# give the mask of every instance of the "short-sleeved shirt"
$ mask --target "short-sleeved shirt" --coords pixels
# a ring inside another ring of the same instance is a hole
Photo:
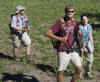
[[[62,46],[61,42],[59,45],[58,43],[58,47],[57,50],[61,52],[62,51],[64,51],[63,47],[65,46],[66,46],[66,48],[70,49],[72,47],[74,40],[73,32],[74,33],[76,33],[78,31],[79,27],[78,28],[78,23],[79,22],[75,21],[75,25],[72,19],[70,22],[67,20],[65,20],[65,25],[64,29],[61,28],[62,24],[62,22],[63,21],[59,20],[50,28],[54,34],[56,34],[61,37],[67,37],[67,39],[65,43],[64,42],[64,46]],[[68,30],[67,30],[69,27],[72,32],[68,33]]]
[[[21,28],[25,27],[25,21],[28,21],[27,17],[23,15],[21,16],[17,15],[13,15],[15,16],[12,16],[11,25],[11,27],[16,27]],[[21,33],[23,31],[17,31]]]
[[[83,39],[85,44],[88,44],[88,42],[90,38],[90,31],[92,30],[92,26],[89,24],[87,24],[87,29],[83,28],[83,25],[80,24],[79,26],[80,32],[83,32]]]

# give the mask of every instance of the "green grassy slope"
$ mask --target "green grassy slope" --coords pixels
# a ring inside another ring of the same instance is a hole
[[[100,70],[100,63],[99,65],[100,57],[100,47],[99,43],[100,39],[99,33],[100,35],[100,22],[99,24],[100,18],[100,0],[64,0],[0,0],[0,52],[5,54],[5,55],[13,57],[12,48],[11,40],[9,38],[9,29],[8,24],[10,23],[11,15],[11,14],[15,13],[15,7],[18,5],[22,5],[26,7],[25,12],[27,15],[31,23],[31,29],[29,33],[31,37],[32,41],[32,52],[33,58],[42,62],[42,64],[45,64],[52,65],[56,68],[57,67],[56,54],[55,50],[53,50],[50,39],[46,37],[44,35],[47,29],[54,24],[57,19],[59,19],[64,16],[64,9],[67,3],[72,3],[74,4],[76,8],[76,12],[75,17],[77,17],[79,19],[81,14],[83,13],[87,13],[89,16],[89,22],[94,24],[93,25],[94,30],[93,34],[95,49],[94,55],[95,59],[93,67],[94,70]],[[3,62],[0,65],[0,69],[4,70],[2,71],[7,71],[6,66],[9,62],[10,64],[14,64],[18,63],[11,60],[8,60],[8,58],[2,58],[1,56],[0,61],[1,62]],[[25,58],[23,54],[25,54],[25,48],[23,49],[21,49],[22,57],[23,58]]]

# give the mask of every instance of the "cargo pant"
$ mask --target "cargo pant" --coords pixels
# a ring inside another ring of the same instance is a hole
[[[83,49],[81,49],[82,53],[81,57],[80,57],[82,65],[84,63],[83,58],[84,57],[85,57],[87,62],[86,65],[86,69],[85,70],[86,74],[90,74],[91,72],[92,65],[94,60],[93,55],[92,46],[91,48],[90,40],[87,46],[88,48],[88,53],[84,53]]]
[[[26,33],[28,32],[24,32],[22,35],[22,37],[18,36],[14,36],[14,38],[12,38],[13,42],[14,49],[15,48],[17,48],[21,46],[21,45],[23,41],[25,46],[26,45],[31,44],[31,40],[28,34]]]

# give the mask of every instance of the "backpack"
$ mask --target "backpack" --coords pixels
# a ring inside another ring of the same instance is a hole
[[[52,39],[52,44],[54,49],[57,49],[58,48],[58,44],[62,42],[58,41],[60,40]],[[64,18],[59,19],[61,20],[62,24],[61,29],[63,29],[65,25],[64,22]],[[59,35],[57,34],[56,34],[57,36]]]
[[[54,49],[57,49],[58,48],[58,44],[62,43],[61,42],[61,41],[54,39],[52,39],[52,44]],[[59,19],[61,20],[62,24],[61,29],[64,29],[65,25],[65,21],[64,18]],[[73,44],[72,48],[73,46],[73,48],[77,47],[77,43],[74,43],[76,44]],[[75,26],[76,20],[73,19],[73,22]],[[56,34],[54,35],[58,36],[58,34]],[[67,30],[69,30],[68,28]]]
[[[11,27],[11,22],[9,23],[10,33],[10,37],[11,39],[12,35],[16,35],[16,31]],[[18,17],[18,15],[14,14],[11,15],[11,20],[12,22],[12,17],[15,16],[16,16],[16,23],[18,23],[19,22]]]

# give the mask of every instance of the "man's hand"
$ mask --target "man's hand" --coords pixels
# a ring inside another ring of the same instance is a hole
[[[27,32],[27,29],[23,28],[22,31]]]
[[[62,37],[61,40],[61,42],[65,43],[67,39],[67,37]]]

